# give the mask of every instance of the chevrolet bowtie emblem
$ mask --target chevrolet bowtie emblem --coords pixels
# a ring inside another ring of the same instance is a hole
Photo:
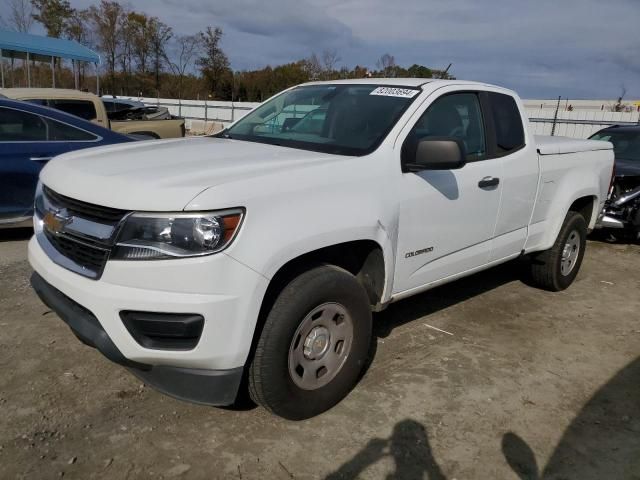
[[[69,216],[65,210],[48,211],[43,218],[43,223],[45,228],[50,232],[56,235],[58,235],[64,231],[64,227],[72,222],[73,218],[72,216]]]

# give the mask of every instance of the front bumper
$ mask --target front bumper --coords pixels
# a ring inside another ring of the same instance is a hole
[[[111,360],[128,368],[147,383],[172,396],[196,402],[217,405],[228,403],[237,390],[245,363],[248,357],[261,303],[268,284],[267,279],[224,253],[192,259],[149,261],[108,261],[100,280],[92,280],[65,269],[50,260],[35,237],[29,242],[29,261],[36,273],[33,282],[34,288],[46,304],[62,318],[82,341],[98,349]],[[120,315],[122,311],[199,314],[204,318],[204,327],[196,347],[189,350],[174,350],[147,348],[138,343],[125,326]]]
[[[243,367],[226,370],[215,370],[193,369],[146,365],[127,359],[108,336],[95,316],[88,310],[72,300],[44,280],[38,273],[34,272],[31,278],[31,284],[41,300],[59,316],[82,342],[97,349],[110,360],[125,367],[142,380],[165,394],[184,400],[211,405],[227,405],[233,403],[237,395],[243,372]]]

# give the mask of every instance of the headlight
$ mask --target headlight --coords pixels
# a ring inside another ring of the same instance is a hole
[[[162,214],[140,213],[131,215],[127,218],[123,227],[118,236],[116,247],[112,258],[123,260],[142,260],[180,258],[206,255],[221,251],[229,245],[239,229],[244,213],[244,209],[233,209],[216,212]]]

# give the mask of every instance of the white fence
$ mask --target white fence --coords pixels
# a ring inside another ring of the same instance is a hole
[[[554,118],[555,110],[525,108],[530,121],[530,128],[531,132],[537,135],[551,135],[552,133],[557,136],[565,136],[575,138],[587,138],[598,130],[614,124],[629,125],[640,124],[640,112],[636,111],[622,112],[610,112],[598,110],[594,111],[585,110],[575,111],[559,111],[555,123],[555,130],[554,127]]]
[[[190,120],[200,120],[208,122],[219,122],[226,124],[234,121],[241,117],[261,103],[247,102],[211,101],[203,100],[183,100],[156,98],[134,97],[117,97],[140,101],[148,105],[161,106],[167,107],[172,115],[180,116],[187,120],[187,128],[190,128]]]
[[[577,110],[567,111],[563,101],[554,124],[555,108],[551,108],[551,101],[525,100],[526,111],[530,121],[530,129],[532,133],[539,135],[551,135],[553,130],[554,135],[578,138],[586,138],[598,130],[613,124],[640,124],[640,114],[635,107],[626,112],[614,112],[601,110],[601,104],[605,106],[605,101],[590,101],[592,110],[588,108],[587,101],[581,101],[585,104],[576,104]],[[123,97],[141,101],[149,105],[158,105],[167,107],[172,114],[186,118],[186,129],[190,129],[194,120],[199,124],[213,122],[227,124],[245,115],[260,103],[195,100],[187,100]]]

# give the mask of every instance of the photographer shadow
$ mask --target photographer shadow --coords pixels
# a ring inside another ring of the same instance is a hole
[[[386,479],[421,480],[427,475],[428,480],[447,480],[434,458],[432,452],[425,427],[420,423],[410,419],[406,419],[397,423],[394,428],[390,438],[375,438],[369,441],[367,445],[350,460],[344,464],[337,470],[326,477],[326,480],[348,480],[358,478],[367,468],[389,456],[395,464],[395,471]]]

